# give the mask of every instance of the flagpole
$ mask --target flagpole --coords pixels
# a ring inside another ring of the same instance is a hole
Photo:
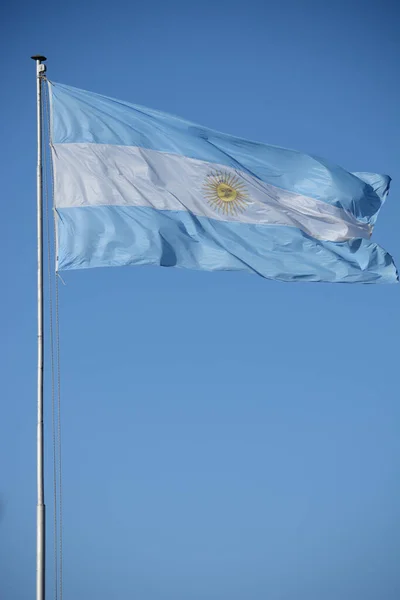
[[[45,515],[44,492],[44,450],[43,427],[43,373],[44,361],[43,338],[43,233],[42,206],[42,114],[41,91],[41,79],[47,67],[41,63],[47,60],[45,56],[36,55],[31,57],[36,63],[37,95],[37,275],[38,335],[37,339],[38,347],[37,402],[37,500],[36,535],[36,600],[45,600]]]

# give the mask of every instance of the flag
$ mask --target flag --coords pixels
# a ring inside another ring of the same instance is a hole
[[[389,283],[398,281],[396,269],[390,254],[369,240],[377,217],[388,192],[390,181],[389,176],[367,173],[351,173],[320,158],[223,134],[164,113],[49,81],[51,120],[51,142],[54,173],[54,192],[57,227],[57,258],[59,270],[126,265],[154,265],[206,270],[241,270],[258,274],[266,278],[287,281]]]

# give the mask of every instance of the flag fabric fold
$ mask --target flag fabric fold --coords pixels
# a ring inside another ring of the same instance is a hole
[[[51,115],[51,141],[54,172],[54,191],[57,227],[58,270],[107,266],[155,265],[207,270],[241,270],[284,281],[304,281],[390,283],[399,280],[391,255],[369,240],[380,209],[386,198],[390,183],[389,176],[367,173],[350,173],[321,159],[297,152],[237,138],[196,125],[173,116],[60,84],[49,83]]]

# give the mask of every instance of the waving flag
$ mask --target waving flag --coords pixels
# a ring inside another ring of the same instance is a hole
[[[388,176],[366,173],[350,173],[319,158],[226,135],[164,113],[59,84],[50,83],[52,146],[57,223],[58,269],[132,265],[154,265],[207,270],[242,270],[256,273],[266,278],[287,281],[306,281],[384,283],[397,282],[397,273],[391,255],[369,240],[379,211],[387,195],[390,180]]]

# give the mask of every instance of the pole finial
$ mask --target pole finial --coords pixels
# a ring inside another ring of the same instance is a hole
[[[35,55],[31,56],[32,59],[38,61],[45,61],[48,59],[44,56],[42,55]]]

